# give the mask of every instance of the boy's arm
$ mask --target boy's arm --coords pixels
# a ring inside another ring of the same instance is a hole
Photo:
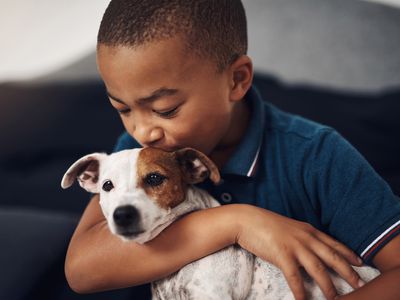
[[[95,195],[88,205],[71,239],[67,253],[65,264],[66,277],[71,288],[75,291],[81,293],[87,293],[133,286],[153,281],[164,277],[178,270],[188,263],[219,250],[234,243],[237,231],[228,208],[217,208],[194,213],[174,223],[167,228],[158,236],[152,240],[142,245],[132,242],[126,242],[111,233],[108,228],[99,204],[99,196]]]
[[[347,295],[340,298],[344,300],[370,299],[380,299],[382,300],[399,299],[400,295],[400,235],[398,235],[380,250],[376,255],[373,260],[374,265],[380,270],[382,274],[359,289]]]
[[[315,278],[322,277],[317,281],[325,293],[335,295],[335,290],[329,291],[332,284],[323,266],[335,264],[339,274],[353,286],[357,285],[358,277],[352,270],[347,261],[357,265],[357,257],[347,248],[310,226],[253,206],[242,204],[233,204],[195,212],[173,223],[158,236],[144,245],[140,245],[133,242],[125,242],[110,233],[98,202],[98,196],[94,196],[84,213],[80,222],[71,240],[67,255],[65,268],[68,282],[75,291],[84,293],[132,286],[141,284],[165,277],[189,263],[237,242],[253,253],[275,264],[283,270],[295,294],[297,299],[304,299],[304,290],[301,276],[297,269],[299,265],[307,266],[307,270],[316,270],[310,274]],[[307,244],[311,247],[301,247]],[[313,256],[313,260],[306,259]]]
[[[353,251],[324,233],[317,230],[309,224],[291,219],[258,207],[243,204],[239,210],[240,230],[237,237],[237,242],[240,246],[266,261],[272,263],[281,269],[296,299],[307,299],[300,270],[301,266],[314,279],[327,299],[335,299],[337,295],[335,288],[326,268],[328,267],[334,270],[355,289],[360,287],[360,277],[349,264],[360,266],[362,262]]]
[[[345,299],[400,299],[400,277],[399,273],[400,261],[400,252],[399,237],[393,239],[383,248],[379,250],[371,261],[371,257],[379,247],[380,243],[385,241],[388,236],[394,236],[397,231],[397,224],[400,214],[400,205],[399,198],[394,195],[390,187],[375,171],[358,151],[335,131],[325,131],[318,145],[314,150],[313,161],[307,174],[311,174],[313,179],[308,181],[308,190],[311,194],[313,199],[318,199],[321,206],[321,217],[328,225],[329,232],[363,254],[364,260],[374,263],[383,274],[379,276],[361,288],[342,298]]]

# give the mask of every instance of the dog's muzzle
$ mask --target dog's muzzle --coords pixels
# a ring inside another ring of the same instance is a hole
[[[113,214],[113,219],[117,229],[117,233],[125,237],[133,237],[139,234],[145,232],[140,227],[140,214],[138,210],[134,206],[130,205],[121,206],[116,208]]]

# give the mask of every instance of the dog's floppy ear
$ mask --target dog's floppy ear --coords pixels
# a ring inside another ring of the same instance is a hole
[[[76,179],[77,179],[81,187],[89,192],[94,193],[99,193],[98,179],[99,175],[99,167],[102,160],[108,155],[104,153],[93,153],[83,157],[78,160],[67,170],[62,179],[61,184],[61,188],[65,189],[71,186]]]
[[[192,184],[198,183],[203,181],[208,177],[215,183],[219,183],[220,179],[220,174],[217,167],[206,155],[201,152],[191,148],[184,148],[179,150],[175,151],[176,158],[179,164],[183,174],[184,178],[187,183]]]

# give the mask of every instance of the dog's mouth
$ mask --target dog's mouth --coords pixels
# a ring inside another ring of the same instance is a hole
[[[125,238],[129,239],[133,239],[146,231],[142,230],[120,230],[116,233],[119,235],[120,235]]]

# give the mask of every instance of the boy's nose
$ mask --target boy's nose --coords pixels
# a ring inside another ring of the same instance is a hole
[[[134,132],[134,138],[143,146],[150,146],[158,141],[163,138],[163,131],[162,129],[158,127],[144,126],[136,126]]]

